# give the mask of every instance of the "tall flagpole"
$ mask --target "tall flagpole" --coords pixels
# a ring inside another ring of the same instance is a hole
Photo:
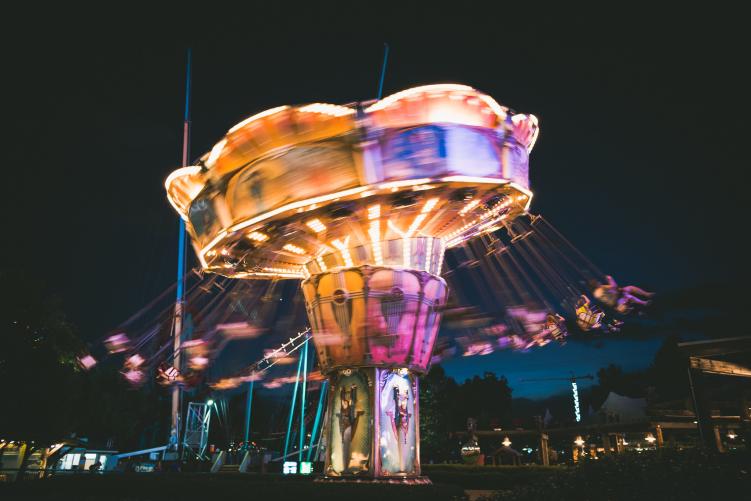
[[[185,221],[180,217],[179,224],[178,253],[177,281],[173,338],[174,344],[174,352],[173,367],[181,372],[181,362],[180,347],[182,334],[184,291],[184,280],[186,264],[186,230]],[[192,55],[191,49],[187,49],[186,81],[183,130],[182,166],[185,167],[189,165],[190,117],[191,70]],[[179,385],[174,385],[172,392],[172,401],[170,445],[179,451],[181,398],[181,390]]]

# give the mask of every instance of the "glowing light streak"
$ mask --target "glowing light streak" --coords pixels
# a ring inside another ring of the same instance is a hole
[[[378,204],[368,207],[368,219],[371,220],[378,219],[380,216],[380,206],[381,205]]]
[[[206,162],[206,167],[212,167],[218,159],[227,143],[227,139],[223,139],[216,143],[213,147]]]
[[[283,246],[283,249],[299,255],[305,255],[306,251],[302,248],[293,244],[289,243]]]
[[[380,184],[377,188],[386,190],[384,189],[398,188],[408,186],[413,186],[425,184],[429,183],[432,180],[429,178],[421,178],[417,179],[396,181]]]
[[[294,210],[298,208],[307,206],[312,204],[321,203],[357,194],[367,190],[368,186],[362,186],[354,188],[316,197],[291,203],[265,213],[259,215],[250,219],[237,224],[229,228],[230,231],[236,231],[247,227],[285,212]]]
[[[440,246],[439,259],[436,270],[435,274],[440,275],[446,249],[447,247],[446,243],[444,239],[440,239]]]
[[[273,108],[263,111],[248,118],[242,121],[229,129],[228,134],[236,131],[255,121],[260,119],[274,114],[287,109],[290,107],[285,105]]]
[[[328,115],[335,117],[345,116],[355,114],[355,110],[353,109],[342,106],[324,103],[313,103],[297,109],[297,111],[305,113],[316,113]]]
[[[431,198],[426,202],[421,211],[421,213],[426,214],[430,212],[435,206],[439,201],[439,198]]]
[[[268,236],[262,233],[255,231],[253,231],[247,235],[247,239],[248,238],[255,241],[262,242],[266,241],[270,238]]]
[[[405,237],[405,233],[400,230],[391,220],[388,220],[388,224],[387,222],[388,227],[398,235],[401,237]]]
[[[313,219],[306,222],[306,225],[311,228],[311,229],[317,233],[320,233],[326,230],[326,226],[318,219]]]
[[[172,172],[166,179],[164,183],[165,188],[168,194],[168,201],[176,211],[184,220],[188,220],[187,214],[181,210],[171,195],[170,191],[173,183],[185,177],[193,176],[201,172],[201,168],[198,166],[190,166],[180,168]],[[203,183],[183,183],[184,187],[176,186],[176,189],[186,192],[188,196],[187,203],[191,203],[193,200],[200,192],[203,187]]]
[[[428,215],[422,213],[417,215],[410,226],[405,234],[405,237],[409,237],[413,235],[417,230],[420,225]]]
[[[322,256],[318,256],[316,259],[317,262],[321,270],[321,271],[325,272],[328,269],[324,261]]]
[[[467,176],[457,175],[455,176],[450,176],[442,178],[441,179],[442,182],[455,182],[470,183],[493,184],[507,184],[510,182],[508,180],[500,178],[491,178],[487,177]]]
[[[383,260],[380,242],[380,205],[373,205],[368,208],[368,215],[370,222],[370,226],[368,231],[371,242],[371,246],[374,260],[377,265],[383,265]]]
[[[466,215],[466,214],[480,203],[480,200],[475,199],[468,202],[465,206],[459,213],[462,216]]]
[[[343,242],[338,239],[332,240],[331,244],[340,251],[346,267],[353,267],[354,265],[348,247],[350,236],[348,235]]]

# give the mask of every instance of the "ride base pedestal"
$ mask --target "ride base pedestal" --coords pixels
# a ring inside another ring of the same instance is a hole
[[[429,478],[420,476],[419,445],[419,387],[417,375],[405,368],[396,369],[372,367],[357,367],[335,370],[330,375],[330,388],[328,396],[329,409],[326,427],[326,456],[323,481],[338,482],[381,482],[407,484],[430,484]]]

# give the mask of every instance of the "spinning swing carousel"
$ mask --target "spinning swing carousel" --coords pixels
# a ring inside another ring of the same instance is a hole
[[[203,271],[235,279],[300,279],[320,370],[329,380],[325,471],[328,478],[419,479],[418,376],[428,371],[448,289],[442,275],[445,251],[477,237],[491,234],[527,212],[531,199],[528,177],[528,156],[540,131],[535,116],[513,113],[489,96],[465,85],[443,84],[412,88],[373,102],[342,106],[320,103],[272,108],[236,124],[196,165],[175,170],[164,183],[170,202],[185,222]]]

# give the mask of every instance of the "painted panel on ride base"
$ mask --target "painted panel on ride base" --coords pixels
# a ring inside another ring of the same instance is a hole
[[[382,475],[416,474],[416,420],[415,403],[412,377],[408,374],[402,374],[397,370],[385,370],[379,373],[380,411],[380,435],[379,446]]]
[[[371,469],[371,421],[372,417],[371,402],[371,391],[365,371],[354,369],[344,369],[337,374],[336,380],[332,386],[330,433],[329,461],[327,475],[351,475],[366,474]]]

